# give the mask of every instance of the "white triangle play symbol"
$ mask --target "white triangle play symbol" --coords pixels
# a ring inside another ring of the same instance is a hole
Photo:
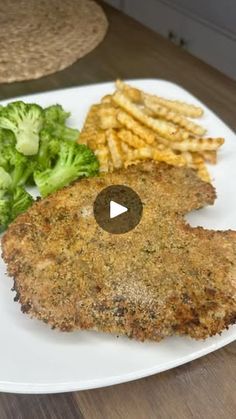
[[[110,217],[111,219],[116,217],[128,211],[128,208],[122,205],[121,205],[114,201],[110,201]]]

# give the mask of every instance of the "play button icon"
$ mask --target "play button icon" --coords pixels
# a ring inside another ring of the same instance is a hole
[[[116,217],[128,211],[128,208],[121,205],[116,202],[112,201],[110,201],[110,217],[111,219]]]
[[[124,185],[112,185],[106,188],[105,188],[98,194],[94,204],[94,216],[99,226],[106,231],[113,234],[119,234],[126,233],[136,227],[141,220],[143,207],[140,198],[134,190]]]

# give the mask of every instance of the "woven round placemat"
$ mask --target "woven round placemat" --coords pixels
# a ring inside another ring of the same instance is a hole
[[[67,67],[96,47],[101,42],[105,35],[108,27],[108,23],[105,15],[101,7],[92,0],[0,0],[0,83],[34,79],[50,74],[63,69]]]

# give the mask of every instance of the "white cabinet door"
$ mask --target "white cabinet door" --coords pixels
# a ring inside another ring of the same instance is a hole
[[[184,29],[181,33],[186,45],[186,49],[191,53],[211,65],[217,68],[224,73],[235,79],[236,79],[236,38],[235,40],[211,28],[200,22],[186,18],[186,24],[184,25]]]
[[[124,7],[125,14],[126,13],[150,28],[166,37],[172,37],[172,41],[176,41],[175,37],[180,33],[181,27],[183,23],[182,15],[175,12],[175,10],[156,0],[125,0]]]
[[[236,29],[230,26],[235,19],[236,7],[236,0],[227,0],[230,9],[227,9],[225,1],[223,5],[221,0],[199,0],[199,3],[193,3],[188,0],[106,0],[145,25],[169,39],[176,44],[182,46],[192,54],[218,69],[236,80]],[[222,15],[219,17],[219,11],[222,7]],[[216,6],[213,14],[213,3]]]
[[[184,14],[198,18],[223,31],[236,36],[236,0],[199,0],[195,1],[187,0],[162,0],[171,7],[175,8]]]
[[[202,19],[196,11],[192,9],[190,14],[190,4],[189,0],[125,0],[124,5],[124,11],[128,14],[165,37],[169,38],[178,45],[182,46],[192,54],[218,69],[231,77],[236,79],[236,32],[223,30],[221,25],[214,24],[209,20],[210,8],[212,1],[208,3],[209,8],[205,3],[204,13],[208,19]],[[230,0],[231,9],[236,6]],[[232,16],[227,20],[231,23]],[[221,24],[224,21],[221,16]],[[205,8],[209,11],[207,15]],[[226,8],[226,2],[223,7]],[[213,20],[214,14],[211,15]]]

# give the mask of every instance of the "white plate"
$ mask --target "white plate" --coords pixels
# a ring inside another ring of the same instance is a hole
[[[95,388],[125,382],[154,374],[183,364],[216,350],[233,341],[236,337],[236,326],[231,327],[221,335],[202,341],[195,341],[188,338],[173,337],[166,339],[159,343],[141,343],[124,338],[93,332],[82,332],[64,333],[52,330],[40,321],[30,319],[20,311],[20,304],[12,302],[14,295],[11,291],[12,280],[4,276],[6,269],[2,260],[0,260],[0,336],[1,340],[0,349],[0,391],[26,393],[40,393],[61,392]],[[217,201],[214,206],[193,213],[187,217],[193,225],[201,225],[205,227],[216,229],[236,229],[236,197],[235,190],[236,168],[236,138],[232,131],[215,115],[194,97],[179,86],[166,81],[145,79],[135,81],[131,83],[149,92],[194,103],[203,106],[205,110],[205,115],[201,122],[209,129],[209,135],[226,137],[226,142],[219,155],[219,163],[211,169],[218,195]],[[71,125],[81,128],[86,114],[90,105],[100,100],[102,96],[113,91],[114,83],[106,83],[37,94],[20,98],[28,102],[36,102],[44,106],[56,103],[60,103],[68,110],[72,112]]]

